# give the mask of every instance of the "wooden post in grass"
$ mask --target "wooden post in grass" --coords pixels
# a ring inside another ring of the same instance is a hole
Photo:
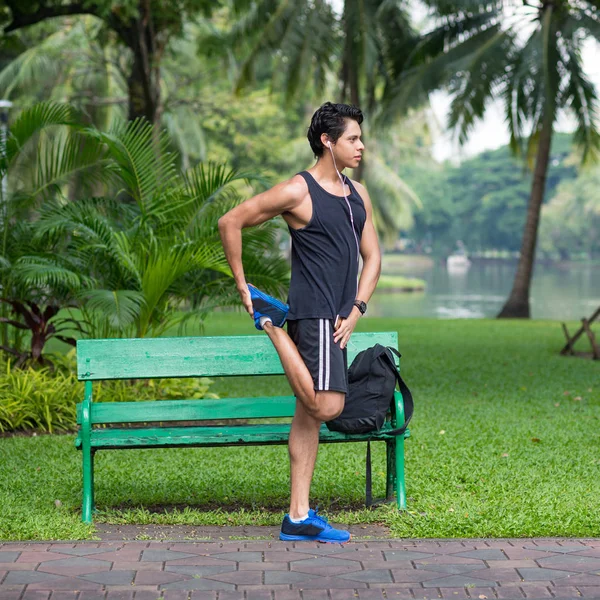
[[[567,341],[565,346],[561,350],[560,354],[565,355],[567,354],[574,355],[574,345],[578,338],[585,333],[589,338],[592,348],[592,355],[594,360],[600,360],[600,348],[591,329],[591,325],[600,315],[600,306],[592,315],[589,319],[584,318],[581,320],[582,325],[573,336],[570,336],[565,323],[562,323],[562,328]]]

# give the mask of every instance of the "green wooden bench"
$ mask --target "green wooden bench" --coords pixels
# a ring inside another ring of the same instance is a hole
[[[83,522],[91,523],[94,510],[94,456],[97,450],[136,448],[201,447],[280,444],[288,443],[290,423],[239,424],[240,419],[269,419],[293,416],[295,405],[294,396],[180,400],[167,400],[93,403],[93,382],[98,380],[194,377],[283,375],[283,369],[271,342],[266,336],[241,336],[157,338],[147,339],[92,339],[77,341],[78,378],[85,382],[84,400],[77,407],[78,436],[75,443],[83,456]],[[409,431],[399,437],[385,433],[404,422],[403,396],[397,391],[390,420],[381,431],[367,434],[346,434],[329,431],[324,424],[320,432],[320,441],[333,443],[381,440],[387,443],[387,499],[392,499],[395,488],[398,508],[407,508],[404,475],[404,438],[410,435]],[[377,343],[398,348],[397,333],[354,333],[348,346],[349,362],[360,351]],[[234,419],[237,423],[222,425],[201,422]]]

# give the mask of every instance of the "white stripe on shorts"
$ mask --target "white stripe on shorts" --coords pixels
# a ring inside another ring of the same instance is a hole
[[[325,353],[326,351],[325,358],[325,367],[326,371],[325,378],[325,385],[324,389],[329,391],[330,367],[330,329],[329,322],[327,319],[325,322],[325,332],[326,346]]]
[[[323,335],[324,331],[323,324],[323,319],[320,319],[319,322],[319,381],[318,386],[319,390],[323,390],[323,350],[324,352],[323,343]]]

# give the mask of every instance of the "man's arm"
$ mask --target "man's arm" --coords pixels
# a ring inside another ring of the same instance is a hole
[[[368,303],[375,289],[381,273],[381,254],[377,235],[372,218],[372,202],[365,187],[358,183],[355,184],[364,202],[367,215],[361,238],[360,251],[363,261],[363,267],[360,276],[357,295],[357,299],[362,301]]]
[[[222,216],[218,221],[219,231],[227,260],[229,264],[244,306],[250,315],[253,315],[253,309],[243,270],[242,257],[242,239],[241,232],[244,228],[258,225],[298,206],[305,194],[306,186],[301,176],[295,176],[289,180],[276,185],[272,188],[243,202]]]
[[[360,277],[357,294],[357,299],[367,303],[370,299],[376,287],[381,271],[381,257],[377,235],[372,221],[372,204],[366,188],[359,183],[353,182],[363,200],[366,211],[366,219],[361,238],[360,251],[363,261],[363,266]],[[357,307],[353,308],[347,319],[339,319],[334,335],[334,343],[339,342],[342,349],[346,346],[361,314]]]

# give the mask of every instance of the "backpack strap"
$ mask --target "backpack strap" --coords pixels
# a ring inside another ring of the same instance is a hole
[[[387,433],[393,435],[400,435],[405,432],[411,419],[413,414],[414,406],[412,394],[402,378],[391,353],[385,352],[385,355],[390,363],[398,382],[398,385],[403,399],[405,418],[404,424],[399,428],[393,430]],[[387,347],[386,349],[400,358],[401,354],[393,347]]]
[[[372,495],[372,480],[371,457],[370,441],[371,440],[367,441],[366,464],[366,500],[365,504],[367,508],[373,505]]]

